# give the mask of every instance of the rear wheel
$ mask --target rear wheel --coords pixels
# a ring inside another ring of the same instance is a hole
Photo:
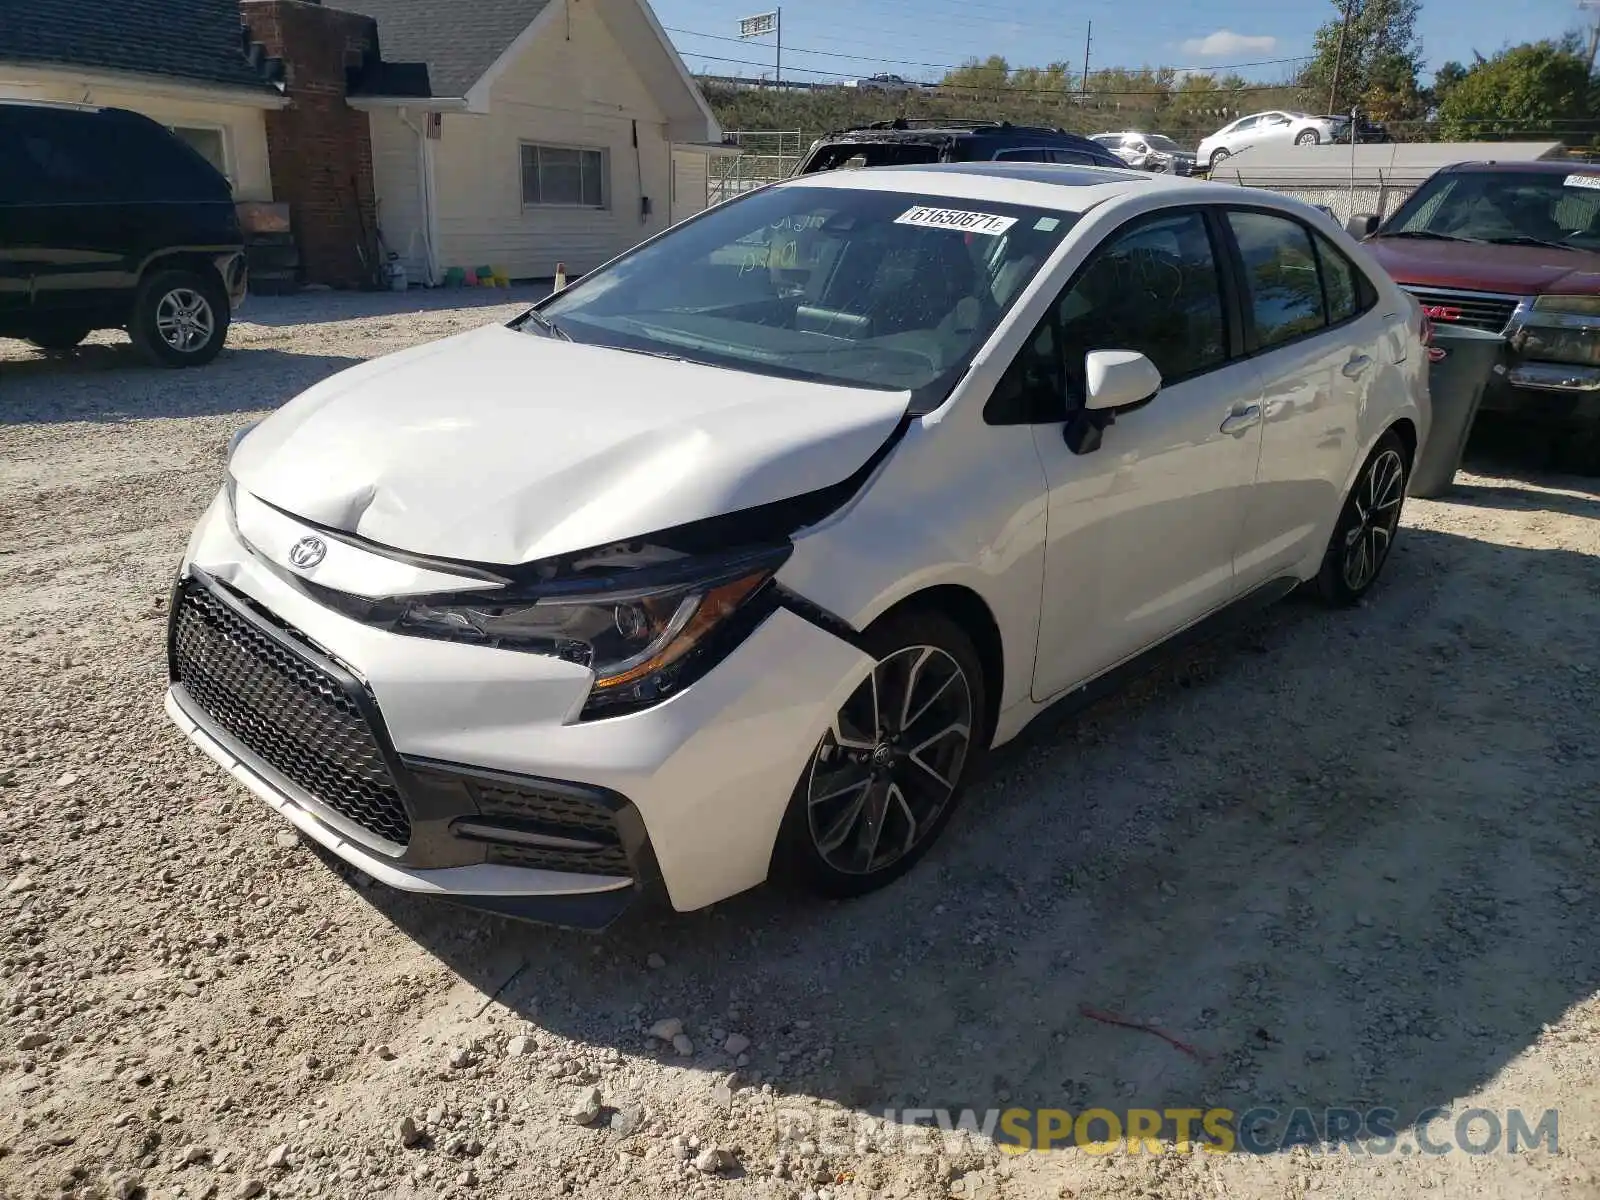
[[[63,325],[35,331],[28,337],[28,341],[42,350],[59,353],[70,351],[79,345],[91,330],[86,326],[71,326]]]
[[[177,367],[202,365],[215,359],[225,342],[230,316],[228,300],[217,282],[193,271],[174,269],[155,272],[139,286],[129,330],[136,346],[153,364]]]
[[[1397,531],[1405,496],[1408,471],[1404,446],[1392,429],[1380,438],[1352,488],[1331,537],[1315,586],[1325,602],[1338,607],[1353,605],[1372,587],[1388,558]]]
[[[1317,131],[1313,129],[1307,129],[1298,134],[1295,140],[1296,144],[1301,145],[1317,145],[1320,141],[1320,137]]]
[[[876,666],[841,706],[815,750],[791,798],[775,851],[774,874],[814,892],[837,897],[861,895],[882,887],[909,870],[931,846],[947,824],[986,739],[984,682],[979,657],[962,629],[940,614],[925,611],[893,618],[866,639]]]

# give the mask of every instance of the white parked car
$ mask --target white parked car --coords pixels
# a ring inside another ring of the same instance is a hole
[[[1290,143],[1298,145],[1312,145],[1335,140],[1348,123],[1346,119],[1318,116],[1302,113],[1271,111],[1243,117],[1229,124],[1201,141],[1196,152],[1198,162],[1212,169],[1228,157],[1252,146],[1273,143]]]
[[[972,163],[807,175],[713,208],[635,248],[519,318],[369,361],[319,383],[234,440],[221,489],[190,539],[171,603],[169,715],[196,743],[304,834],[383,883],[535,919],[597,928],[658,884],[677,910],[696,909],[779,875],[831,896],[866,892],[896,878],[932,846],[984,756],[1052,704],[1121,677],[1156,649],[1309,581],[1332,604],[1351,604],[1373,587],[1395,539],[1410,463],[1430,424],[1421,313],[1355,242],[1305,205],[1267,193],[1112,169]]]

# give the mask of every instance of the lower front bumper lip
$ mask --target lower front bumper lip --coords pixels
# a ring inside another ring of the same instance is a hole
[[[420,869],[403,867],[387,861],[339,833],[285,795],[213,737],[183,707],[171,689],[163,702],[169,718],[204,752],[307,837],[376,880],[400,890],[435,896],[489,911],[583,928],[604,928],[638,896],[634,880],[627,877],[593,876],[493,864]]]
[[[1508,367],[1505,371],[1506,380],[1516,387],[1546,391],[1588,393],[1600,392],[1600,367],[1537,362],[1527,362]]]

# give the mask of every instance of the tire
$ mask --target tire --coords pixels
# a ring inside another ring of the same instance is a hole
[[[204,365],[215,359],[225,341],[231,317],[228,299],[217,281],[190,270],[172,269],[155,271],[141,283],[136,296],[129,331],[136,347],[153,365],[184,367]]]
[[[1295,144],[1300,145],[1316,145],[1320,143],[1320,135],[1315,129],[1307,129],[1298,134],[1295,139]]]
[[[33,332],[27,339],[30,343],[42,350],[54,353],[65,353],[77,347],[90,332],[90,326],[60,326]]]
[[[1212,152],[1208,161],[1209,169],[1214,171],[1221,162],[1230,157],[1230,152],[1223,148],[1218,148]]]
[[[912,868],[935,842],[950,819],[987,742],[985,683],[980,660],[968,636],[951,619],[932,611],[913,611],[893,617],[869,633],[863,646],[878,665],[847,700],[812,754],[792,796],[774,849],[773,878],[815,894],[838,898],[858,896],[880,889]],[[887,738],[867,729],[879,703],[886,709]],[[908,707],[911,715],[908,737],[899,726]],[[912,694],[906,698],[902,685],[908,683]]]
[[[1401,516],[1409,472],[1404,445],[1393,430],[1385,432],[1365,462],[1340,513],[1315,584],[1322,601],[1333,607],[1349,607],[1361,599],[1372,588],[1389,556]]]

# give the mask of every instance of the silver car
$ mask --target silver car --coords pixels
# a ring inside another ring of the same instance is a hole
[[[1104,146],[1134,169],[1185,176],[1192,174],[1196,161],[1195,155],[1164,135],[1133,131],[1103,133],[1091,135],[1092,140]]]
[[[1347,118],[1313,115],[1300,112],[1270,111],[1239,118],[1201,141],[1197,151],[1198,161],[1213,170],[1223,160],[1253,146],[1267,144],[1313,145],[1334,141],[1348,123]]]

